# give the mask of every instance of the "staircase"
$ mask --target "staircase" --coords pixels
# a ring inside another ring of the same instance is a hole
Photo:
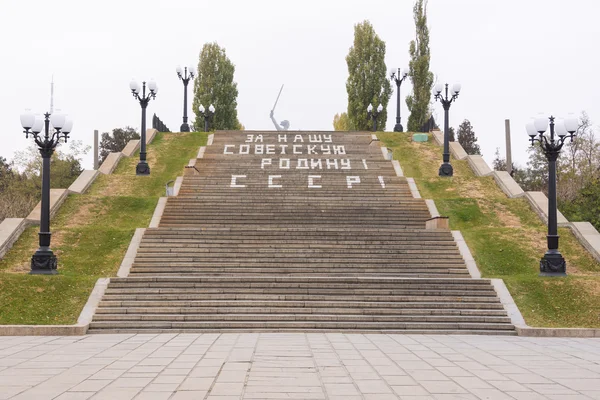
[[[89,333],[120,332],[297,331],[332,331],[430,333],[514,334],[514,329],[489,280],[471,278],[450,232],[446,230],[425,230],[425,221],[431,217],[424,200],[413,198],[405,177],[397,177],[391,162],[384,160],[379,144],[367,133],[309,132],[218,132],[193,170],[188,168],[178,196],[169,198],[159,228],[147,228],[128,278],[112,278],[90,326]]]

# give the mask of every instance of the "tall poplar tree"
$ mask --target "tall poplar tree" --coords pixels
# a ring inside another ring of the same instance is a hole
[[[207,109],[211,103],[215,106],[215,113],[211,122],[211,129],[241,129],[237,116],[237,84],[233,81],[235,69],[234,65],[227,56],[224,48],[222,48],[216,43],[205,43],[200,53],[197,71],[197,76],[194,82],[194,90],[193,109],[196,115],[201,104]],[[204,130],[204,119],[197,116],[194,123],[194,129],[199,132]]]
[[[429,33],[426,11],[427,5],[427,0],[417,0],[414,6],[413,11],[416,30],[416,38],[410,42],[409,52],[410,56],[409,69],[409,75],[412,82],[413,90],[412,94],[406,97],[406,103],[410,112],[408,120],[408,131],[418,131],[425,123],[429,117],[430,113],[429,107],[431,99],[431,94],[434,77],[432,72],[429,69],[430,62]]]
[[[378,129],[384,131],[387,118],[387,106],[392,93],[391,85],[387,75],[387,69],[385,63],[385,42],[379,38],[370,22],[366,20],[361,23],[355,25],[354,36],[354,42],[346,58],[349,74],[346,86],[348,97],[348,110],[347,110],[349,125],[348,129],[355,130],[370,130],[373,124],[367,118],[367,108],[370,103],[375,110],[380,103],[384,108],[378,117]]]
[[[474,131],[472,126],[469,120],[465,119],[458,127],[457,135],[457,139],[467,154],[472,155],[481,155],[480,147],[477,143],[477,138]]]

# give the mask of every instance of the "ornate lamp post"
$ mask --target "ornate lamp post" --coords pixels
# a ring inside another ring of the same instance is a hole
[[[187,87],[189,82],[195,78],[196,72],[194,66],[186,67],[182,70],[181,66],[178,66],[176,70],[177,74],[179,78],[183,83],[184,87],[184,96],[183,123],[180,128],[180,132],[189,132],[190,128],[188,124],[187,107]]]
[[[376,111],[373,111],[373,107],[371,103],[367,108],[367,118],[373,120],[373,127],[372,131],[375,132],[377,131],[377,119],[383,109],[383,107],[380,103]]]
[[[448,83],[445,84],[445,96],[441,94],[444,86],[439,82],[435,87],[435,99],[440,101],[442,104],[445,112],[444,135],[444,145],[443,162],[439,169],[439,176],[453,176],[453,168],[450,163],[449,140],[449,111],[451,103],[457,98],[461,89],[461,85],[459,83],[455,83],[452,88],[452,95],[448,98]]]
[[[210,127],[209,124],[213,117],[215,112],[215,106],[211,104],[208,109],[209,110],[205,110],[204,106],[202,105],[199,106],[199,110],[200,114],[204,119],[205,132],[208,132]]]
[[[390,79],[396,83],[397,89],[397,110],[396,123],[394,127],[394,132],[403,132],[403,128],[401,124],[400,108],[400,89],[402,82],[407,78],[409,71],[408,67],[403,69],[397,68],[397,72],[393,67],[390,71]]]
[[[142,111],[141,134],[140,156],[140,160],[136,167],[136,175],[150,175],[150,168],[146,160],[146,109],[150,99],[155,99],[158,90],[155,82],[153,81],[148,82],[149,93],[146,95],[146,82],[142,82],[142,93],[140,97],[140,84],[133,79],[130,83],[130,88],[134,98],[139,101]]]
[[[557,224],[557,200],[556,177],[556,163],[561,149],[564,143],[567,138],[573,139],[578,126],[578,122],[576,117],[571,117],[557,122],[555,131],[555,119],[552,115],[548,118],[542,116],[527,124],[526,128],[532,147],[538,141],[549,163],[548,196],[548,224],[547,245],[548,249],[540,261],[540,276],[566,276],[566,262],[558,249],[559,239]],[[548,119],[550,122],[550,128],[549,135],[545,134],[548,127]]]
[[[30,274],[41,274],[52,275],[57,274],[57,259],[50,247],[51,240],[50,223],[50,165],[51,157],[61,138],[66,142],[72,129],[73,124],[71,120],[67,119],[65,115],[58,113],[51,114],[46,112],[43,119],[30,112],[26,112],[20,116],[22,126],[27,139],[30,133],[37,145],[43,160],[42,167],[42,191],[40,224],[39,241],[39,247],[32,257]],[[50,127],[50,123],[52,123],[54,133]]]

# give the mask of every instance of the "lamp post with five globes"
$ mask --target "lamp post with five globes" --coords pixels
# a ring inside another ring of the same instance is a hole
[[[403,132],[403,128],[401,124],[400,107],[400,88],[402,83],[407,77],[409,72],[408,68],[402,68],[404,69],[397,68],[397,72],[393,67],[390,71],[390,79],[396,83],[397,89],[397,110],[396,123],[394,127],[394,132]]]
[[[158,90],[155,82],[153,81],[148,82],[149,93],[146,95],[146,82],[142,82],[142,93],[140,97],[140,84],[133,79],[130,83],[130,88],[134,98],[139,101],[142,111],[140,155],[140,160],[136,167],[136,175],[150,175],[150,168],[146,160],[146,109],[150,99],[155,99]]]
[[[444,143],[443,162],[439,169],[439,176],[446,176],[450,177],[453,176],[453,168],[450,162],[449,139],[449,111],[451,103],[457,98],[461,89],[461,85],[458,83],[453,84],[452,95],[448,97],[448,83],[445,84],[445,95],[442,95],[443,85],[439,83],[435,85],[435,99],[441,102],[445,112],[444,133]]]
[[[31,133],[42,157],[42,192],[39,239],[39,247],[32,257],[30,274],[39,274],[52,275],[57,274],[57,259],[50,247],[51,240],[50,223],[50,165],[51,157],[61,138],[66,142],[72,129],[73,124],[71,120],[67,119],[65,115],[57,112],[52,114],[48,113],[44,113],[44,119],[30,112],[26,112],[20,116],[22,126],[27,139]],[[54,132],[50,128],[51,122]]]
[[[376,111],[373,111],[373,107],[370,103],[367,108],[367,118],[373,120],[373,127],[372,131],[375,132],[377,131],[377,119],[383,109],[383,107],[380,103]]]
[[[212,119],[214,115],[215,111],[215,107],[211,104],[208,108],[208,110],[205,109],[203,105],[200,105],[199,108],[200,116],[204,117],[204,131],[207,132],[209,131],[209,123]]]
[[[549,163],[548,188],[548,224],[547,245],[548,249],[540,261],[540,276],[566,276],[566,262],[562,255],[558,249],[559,239],[557,223],[557,199],[556,176],[556,162],[566,139],[570,138],[572,142],[577,130],[578,124],[577,118],[571,117],[558,121],[555,125],[555,119],[552,115],[548,118],[542,116],[527,124],[526,129],[532,146],[538,141]],[[545,134],[548,128],[548,121],[550,121],[550,126],[549,135]]]
[[[196,70],[193,66],[181,68],[179,65],[176,70],[178,76],[180,80],[182,80],[184,87],[184,98],[183,123],[180,128],[180,132],[189,132],[190,128],[188,124],[187,107],[187,87],[190,80],[193,80],[196,74]]]

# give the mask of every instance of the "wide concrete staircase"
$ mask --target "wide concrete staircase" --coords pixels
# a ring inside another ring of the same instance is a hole
[[[397,177],[392,163],[384,159],[378,142],[368,133],[302,132],[218,132],[193,170],[188,168],[178,196],[169,198],[158,228],[147,228],[128,278],[112,278],[90,327],[90,333],[119,332],[282,331],[326,331],[335,330],[376,332],[514,334],[514,329],[489,280],[471,278],[449,230],[425,230],[425,221],[431,217],[424,200],[413,198],[405,177]]]

